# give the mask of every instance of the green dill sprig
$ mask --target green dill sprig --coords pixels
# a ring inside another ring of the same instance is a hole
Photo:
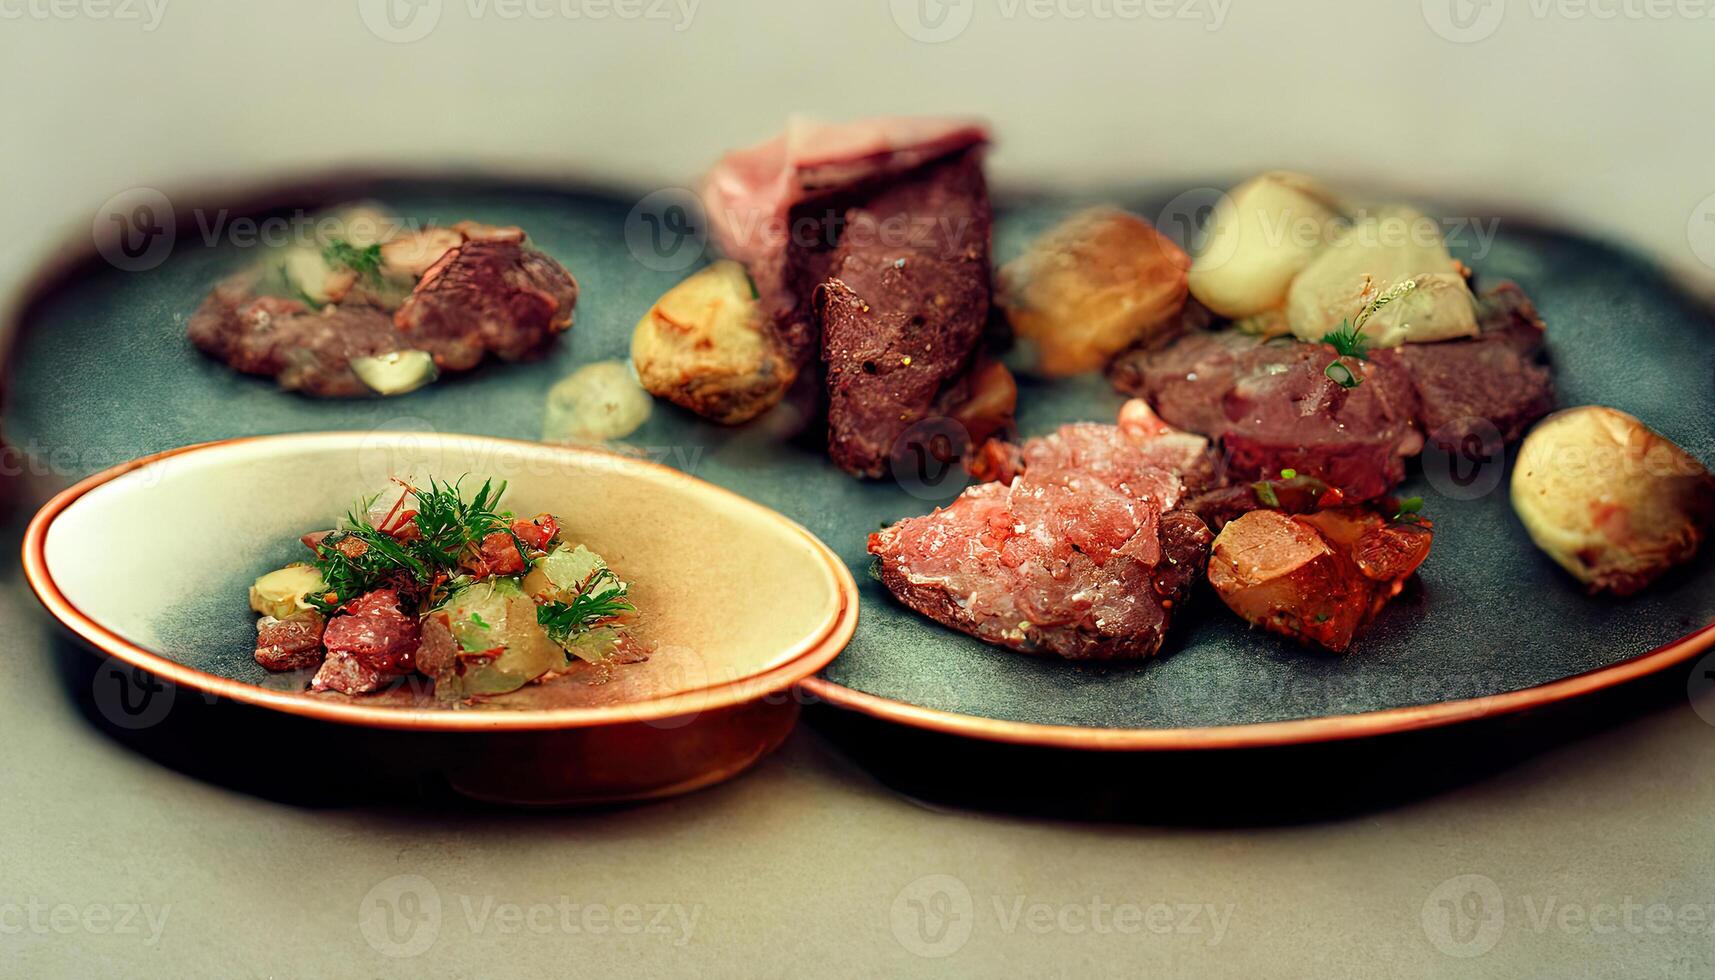
[[[1367,321],[1383,308],[1418,288],[1416,279],[1408,279],[1396,284],[1370,301],[1351,320],[1343,320],[1335,330],[1324,334],[1320,341],[1335,348],[1337,356],[1324,370],[1324,375],[1345,389],[1355,388],[1362,383],[1363,378],[1338,358],[1350,357],[1360,360],[1368,360],[1366,349],[1367,339],[1362,332]]]
[[[346,526],[329,534],[317,546],[315,564],[326,587],[322,594],[305,597],[307,601],[325,615],[331,615],[346,602],[374,589],[388,585],[403,587],[432,585],[433,573],[408,547],[375,527],[366,519],[354,512],[347,515]]]
[[[1416,522],[1420,519],[1419,514],[1424,502],[1421,496],[1413,496],[1400,501],[1392,520],[1396,522]]]
[[[462,477],[449,485],[430,479],[429,489],[409,488],[417,504],[417,513],[414,519],[421,536],[419,543],[437,565],[454,569],[490,534],[497,531],[506,532],[525,563],[529,561],[528,547],[510,529],[511,512],[500,510],[498,504],[508,485],[503,481],[497,486],[488,479],[468,502],[462,497]]]
[[[606,567],[597,570],[570,602],[552,601],[543,603],[537,607],[537,622],[552,639],[564,647],[582,633],[635,609],[626,598],[628,586]]]
[[[354,271],[363,279],[373,284],[380,284],[382,280],[381,268],[382,264],[381,245],[377,242],[361,249],[342,239],[333,239],[322,251],[323,260],[330,266],[344,266]]]

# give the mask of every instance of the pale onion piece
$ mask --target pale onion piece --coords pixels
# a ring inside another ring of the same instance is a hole
[[[1222,197],[1214,209],[1203,247],[1193,259],[1188,276],[1189,293],[1216,314],[1235,319],[1254,315],[1283,305],[1292,279],[1307,265],[1345,223],[1334,195],[1308,176],[1279,170],[1253,177]]]
[[[778,403],[794,379],[796,371],[767,336],[767,319],[743,266],[723,259],[695,273],[662,295],[635,327],[630,355],[645,390],[718,423],[736,425],[753,419]]]
[[[1538,424],[1522,442],[1511,482],[1511,503],[1534,543],[1593,592],[1635,593],[1673,566],[1691,559],[1698,549],[1715,514],[1715,481],[1699,461],[1628,413],[1601,406],[1586,406],[1555,413]]]
[[[1313,343],[1358,315],[1372,300],[1411,279],[1417,285],[1379,309],[1362,323],[1362,334],[1369,347],[1394,347],[1406,342],[1430,342],[1474,336],[1479,332],[1475,299],[1443,241],[1439,223],[1408,207],[1389,207],[1355,224],[1319,254],[1291,283],[1285,312],[1293,335]]]
[[[326,587],[319,571],[309,564],[295,563],[258,577],[249,589],[249,605],[256,613],[284,620],[299,610],[311,608],[305,601],[306,596],[322,592]]]
[[[321,247],[336,241],[343,241],[359,249],[390,240],[400,233],[401,221],[373,203],[360,203],[339,208],[318,217],[315,226],[316,238]]]
[[[279,260],[282,274],[289,288],[314,304],[320,306],[341,301],[357,282],[356,271],[343,266],[332,266],[325,260],[320,247],[299,245],[287,247]]]
[[[434,381],[439,374],[431,354],[420,350],[405,350],[351,359],[350,365],[353,372],[364,385],[379,395],[388,396],[408,393]]]
[[[414,280],[420,278],[426,270],[451,249],[463,243],[464,237],[456,230],[441,228],[427,228],[402,235],[384,243],[381,247],[382,273],[392,278]]]
[[[1063,376],[1101,369],[1113,356],[1133,344],[1148,339],[1174,324],[1187,298],[1187,274],[1191,260],[1181,248],[1140,217],[1115,208],[1099,207],[1077,212],[1033,242],[1025,253],[999,270],[999,301],[1016,333],[1034,345],[1042,374]]]
[[[555,384],[549,391],[546,401],[542,438],[549,442],[594,443],[623,438],[634,432],[648,420],[652,404],[648,395],[632,376],[629,366],[620,360],[589,363]]]

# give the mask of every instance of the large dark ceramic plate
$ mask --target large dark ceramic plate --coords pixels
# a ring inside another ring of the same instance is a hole
[[[863,585],[862,617],[853,643],[808,687],[827,700],[905,722],[986,737],[1105,748],[1196,747],[1326,739],[1430,725],[1575,695],[1681,661],[1715,641],[1715,561],[1707,555],[1631,600],[1589,599],[1529,543],[1506,501],[1504,460],[1430,458],[1414,468],[1404,493],[1421,494],[1438,527],[1434,552],[1416,580],[1345,657],[1317,653],[1249,629],[1206,594],[1184,612],[1161,658],[1131,667],[1082,667],[985,646],[900,608],[867,574],[865,538],[880,524],[949,500],[958,487],[937,473],[862,484],[834,469],[811,441],[781,438],[793,426],[788,407],[744,429],[723,429],[661,404],[630,441],[653,457],[744,494],[799,520],[843,557]],[[207,243],[195,223],[184,224],[167,260],[147,271],[124,271],[93,260],[55,282],[27,308],[16,336],[4,406],[7,441],[65,480],[119,461],[207,439],[298,430],[407,428],[533,438],[539,433],[547,387],[582,363],[625,356],[632,327],[654,299],[686,273],[684,254],[662,259],[635,215],[631,196],[468,182],[386,181],[275,198],[305,209],[367,195],[418,221],[476,220],[525,226],[537,244],[572,269],[582,286],[574,330],[545,363],[490,366],[395,400],[317,401],[279,392],[266,380],[238,376],[199,356],[184,339],[184,320],[213,282],[248,257],[229,241]],[[1513,278],[1534,298],[1547,323],[1562,404],[1603,403],[1637,415],[1706,461],[1715,459],[1715,353],[1708,314],[1637,257],[1606,245],[1503,218],[1491,247],[1476,250],[1476,236],[1457,235],[1452,247],[1486,281]],[[1020,426],[1027,436],[1075,419],[1111,420],[1121,400],[1100,378],[1052,383],[1022,380]],[[998,201],[996,251],[1003,261],[1080,200]],[[1152,218],[1168,209],[1175,190],[1113,198]]]

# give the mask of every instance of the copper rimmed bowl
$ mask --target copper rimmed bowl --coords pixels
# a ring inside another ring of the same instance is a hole
[[[842,562],[806,530],[772,510],[670,468],[609,452],[440,433],[300,433],[206,443],[144,457],[87,478],[47,502],[27,528],[22,557],[28,582],[51,614],[95,650],[180,691],[326,723],[433,736],[435,765],[457,791],[480,798],[519,803],[590,803],[668,795],[705,786],[740,772],[780,743],[796,721],[799,706],[790,689],[833,659],[854,633],[858,608],[855,584]],[[567,677],[473,704],[440,702],[425,683],[358,697],[309,692],[303,674],[269,674],[250,658],[255,629],[244,586],[257,575],[303,555],[297,535],[328,524],[393,475],[454,477],[508,481],[506,503],[520,513],[554,512],[570,537],[602,553],[633,586],[641,636],[654,650],[648,662],[612,668],[602,677]]]

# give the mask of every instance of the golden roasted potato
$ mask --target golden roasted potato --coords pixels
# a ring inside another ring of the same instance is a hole
[[[1363,322],[1363,338],[1369,347],[1393,347],[1405,342],[1430,342],[1477,335],[1476,301],[1444,243],[1438,222],[1408,207],[1388,207],[1354,225],[1325,248],[1293,279],[1287,294],[1286,314],[1292,333],[1303,341],[1316,342],[1382,295],[1392,293],[1394,297]]]
[[[1189,291],[1201,303],[1219,315],[1235,319],[1252,316],[1282,306],[1294,277],[1312,261],[1344,219],[1333,195],[1314,180],[1301,174],[1281,171],[1262,174],[1234,188],[1215,208],[1206,242],[1189,270]]]
[[[1101,369],[1116,353],[1174,323],[1186,300],[1189,256],[1142,218],[1117,209],[1104,207],[1081,210],[1042,236],[1023,254],[999,271],[999,302],[1017,334],[1035,345],[1043,374],[1061,376]]]
[[[1538,424],[1523,441],[1511,484],[1511,503],[1535,544],[1592,591],[1634,594],[1671,567],[1690,559],[1699,547],[1715,514],[1715,482],[1700,461],[1629,414],[1603,406],[1586,406],[1555,413]]]
[[[733,425],[749,421],[775,405],[794,381],[795,369],[770,340],[766,317],[744,268],[737,262],[721,260],[695,273],[662,295],[638,324],[632,337],[631,356],[644,389],[718,423]]]

